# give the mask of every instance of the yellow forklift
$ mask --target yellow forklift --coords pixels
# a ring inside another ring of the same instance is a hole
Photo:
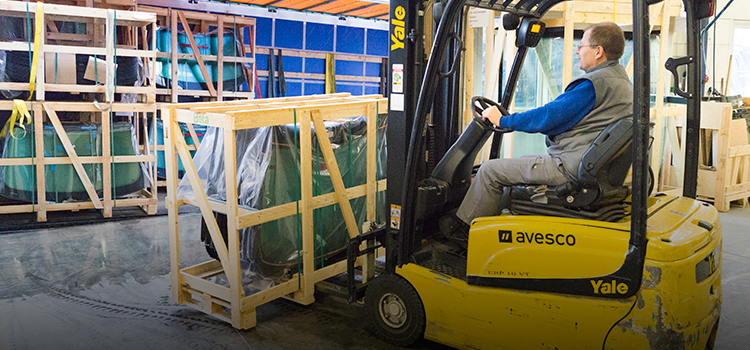
[[[462,349],[712,349],[718,329],[722,299],[721,284],[722,231],[716,209],[695,199],[698,163],[701,83],[699,21],[713,14],[714,0],[683,0],[687,14],[688,56],[668,60],[667,67],[677,78],[677,67],[687,67],[687,91],[677,90],[688,102],[684,196],[649,195],[654,182],[648,166],[650,87],[648,6],[660,0],[633,0],[634,115],[605,129],[584,156],[577,179],[557,188],[525,185],[506,189],[505,210],[497,216],[476,218],[471,224],[466,248],[440,236],[437,221],[459,206],[471,180],[475,157],[493,132],[497,141],[504,132],[481,119],[481,110],[494,103],[507,113],[527,50],[537,45],[545,29],[539,18],[560,0],[450,0],[444,5],[436,4],[435,16],[440,18],[429,60],[423,66],[422,1],[391,0],[391,10],[388,148],[388,181],[389,225],[352,240],[349,245],[349,300],[363,300],[371,330],[378,338],[405,347],[422,338]],[[455,72],[462,49],[462,20],[471,6],[504,12],[503,25],[508,30],[516,30],[517,51],[500,104],[481,97],[472,100],[473,121],[458,136],[455,117],[437,120],[455,110],[458,82]],[[386,247],[385,270],[366,284],[354,282],[354,260],[380,247]],[[632,165],[632,185],[622,183]],[[500,143],[495,140],[492,150],[495,156]],[[366,240],[368,249],[358,248]],[[431,158],[440,159],[433,167]]]

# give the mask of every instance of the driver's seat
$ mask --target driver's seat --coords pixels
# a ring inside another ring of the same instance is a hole
[[[556,216],[591,219],[605,221],[617,221],[626,215],[624,201],[630,194],[630,188],[623,183],[632,164],[632,140],[633,122],[632,118],[624,118],[604,129],[598,136],[583,156],[576,179],[552,188],[545,186],[520,186],[507,189],[502,203],[514,214]]]

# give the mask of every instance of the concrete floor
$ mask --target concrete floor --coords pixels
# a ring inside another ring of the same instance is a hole
[[[226,324],[171,302],[169,279],[169,250],[167,218],[163,216],[142,219],[0,235],[0,349],[303,349],[397,349],[366,333],[364,313],[360,305],[349,305],[341,298],[320,293],[312,306],[302,306],[286,300],[277,300],[258,308],[258,326],[248,331],[237,331]],[[736,208],[720,216],[724,232],[723,286],[724,302],[716,349],[748,349],[750,339],[750,208]],[[183,266],[205,261],[207,256],[199,238],[200,215],[196,213],[180,214],[180,227],[186,231],[181,238],[181,253]],[[446,349],[439,344],[423,341],[412,349]]]

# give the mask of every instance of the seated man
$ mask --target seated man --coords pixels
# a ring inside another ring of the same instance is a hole
[[[483,117],[499,127],[531,133],[546,134],[547,154],[513,159],[494,159],[483,163],[456,214],[446,217],[440,222],[441,231],[450,237],[462,240],[468,239],[468,226],[475,217],[496,215],[504,187],[523,184],[545,184],[554,187],[575,178],[583,155],[604,128],[632,114],[633,106],[632,84],[625,70],[618,62],[624,51],[625,41],[622,30],[613,22],[595,24],[586,29],[576,51],[580,62],[579,67],[587,73],[568,84],[563,94],[544,106],[525,112],[502,116],[496,107],[487,108],[483,113]]]

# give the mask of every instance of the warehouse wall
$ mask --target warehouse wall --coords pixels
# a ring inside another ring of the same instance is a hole
[[[284,72],[325,74],[325,60],[318,58],[283,56],[283,50],[287,49],[339,54],[388,57],[388,30],[349,25],[346,20],[339,20],[340,24],[320,23],[312,21],[275,18],[270,17],[256,17],[258,30],[256,46],[282,49],[282,61]],[[336,59],[335,73],[341,75],[372,77],[380,77],[380,63],[361,62]],[[292,78],[286,77],[287,96],[307,95],[324,93],[324,80]],[[379,83],[368,82],[336,81],[337,92],[348,92],[355,95],[380,93]],[[268,54],[256,54],[257,70],[268,70]],[[268,77],[260,76],[260,93],[267,98]]]

